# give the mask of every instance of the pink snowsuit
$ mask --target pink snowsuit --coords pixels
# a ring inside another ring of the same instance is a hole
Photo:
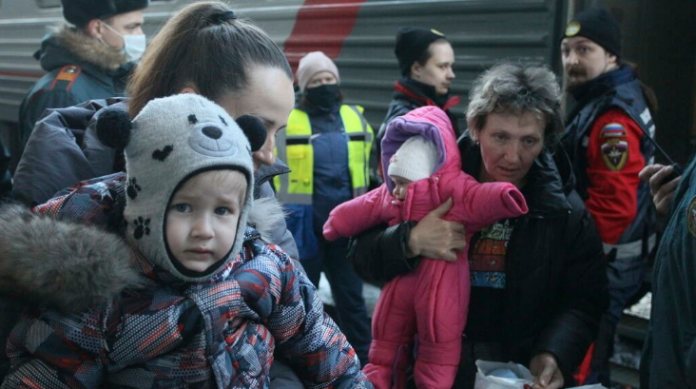
[[[372,324],[373,339],[369,353],[370,362],[362,369],[377,389],[404,388],[406,383],[405,369],[411,363],[412,347],[417,333],[417,344],[414,378],[419,388],[451,388],[459,365],[463,333],[466,323],[470,291],[470,280],[467,250],[463,250],[454,263],[438,259],[424,259],[414,271],[396,278],[385,285],[374,312]],[[405,201],[401,202],[391,195],[394,182],[385,174],[385,184],[359,197],[340,205],[333,210],[323,228],[323,234],[329,240],[352,236],[384,222],[391,226],[404,221],[418,221],[449,198],[453,198],[453,206],[443,219],[464,223],[467,243],[475,232],[501,219],[517,217],[528,211],[524,197],[514,185],[507,183],[491,183],[481,184],[461,170],[461,160],[450,119],[439,107],[425,106],[395,119],[389,125],[382,141],[382,160],[384,172],[388,171],[390,158],[407,138],[417,135],[433,140],[440,154],[440,160],[434,175],[409,185]]]

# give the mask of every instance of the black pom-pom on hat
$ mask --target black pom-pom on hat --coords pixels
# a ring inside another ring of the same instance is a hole
[[[106,145],[117,150],[123,150],[128,144],[133,126],[128,113],[121,109],[114,107],[110,107],[102,110],[99,115],[96,125],[97,135],[100,141]]]
[[[235,120],[248,139],[251,147],[252,152],[258,151],[264,144],[267,136],[267,132],[265,127],[261,120],[254,116],[250,115],[243,115]]]

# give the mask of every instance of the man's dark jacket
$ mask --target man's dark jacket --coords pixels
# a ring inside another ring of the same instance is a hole
[[[12,146],[12,169],[15,169],[35,124],[47,109],[70,107],[89,100],[123,96],[127,77],[135,65],[127,60],[123,54],[79,30],[65,26],[62,29],[44,37],[41,47],[34,56],[39,62],[46,74],[36,82],[21,103],[19,117],[19,132]]]

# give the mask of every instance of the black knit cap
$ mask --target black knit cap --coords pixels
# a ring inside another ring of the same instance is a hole
[[[578,13],[571,22],[566,27],[565,34],[563,38],[577,36],[585,37],[596,43],[612,54],[621,57],[621,30],[619,24],[609,11],[603,8],[593,7]]]
[[[81,28],[93,19],[101,19],[115,15],[143,9],[149,6],[149,0],[61,0],[64,18],[70,23]]]
[[[399,30],[396,39],[395,53],[398,60],[402,76],[407,77],[410,72],[410,68],[413,63],[417,61],[428,48],[431,43],[439,39],[445,39],[445,35],[434,29],[429,29],[413,27],[405,27]]]

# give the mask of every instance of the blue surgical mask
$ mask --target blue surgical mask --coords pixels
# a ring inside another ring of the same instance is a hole
[[[129,61],[138,61],[142,56],[146,48],[146,37],[144,34],[140,35],[122,35],[112,27],[106,23],[103,23],[109,30],[123,38],[124,42],[123,52],[126,57]]]

